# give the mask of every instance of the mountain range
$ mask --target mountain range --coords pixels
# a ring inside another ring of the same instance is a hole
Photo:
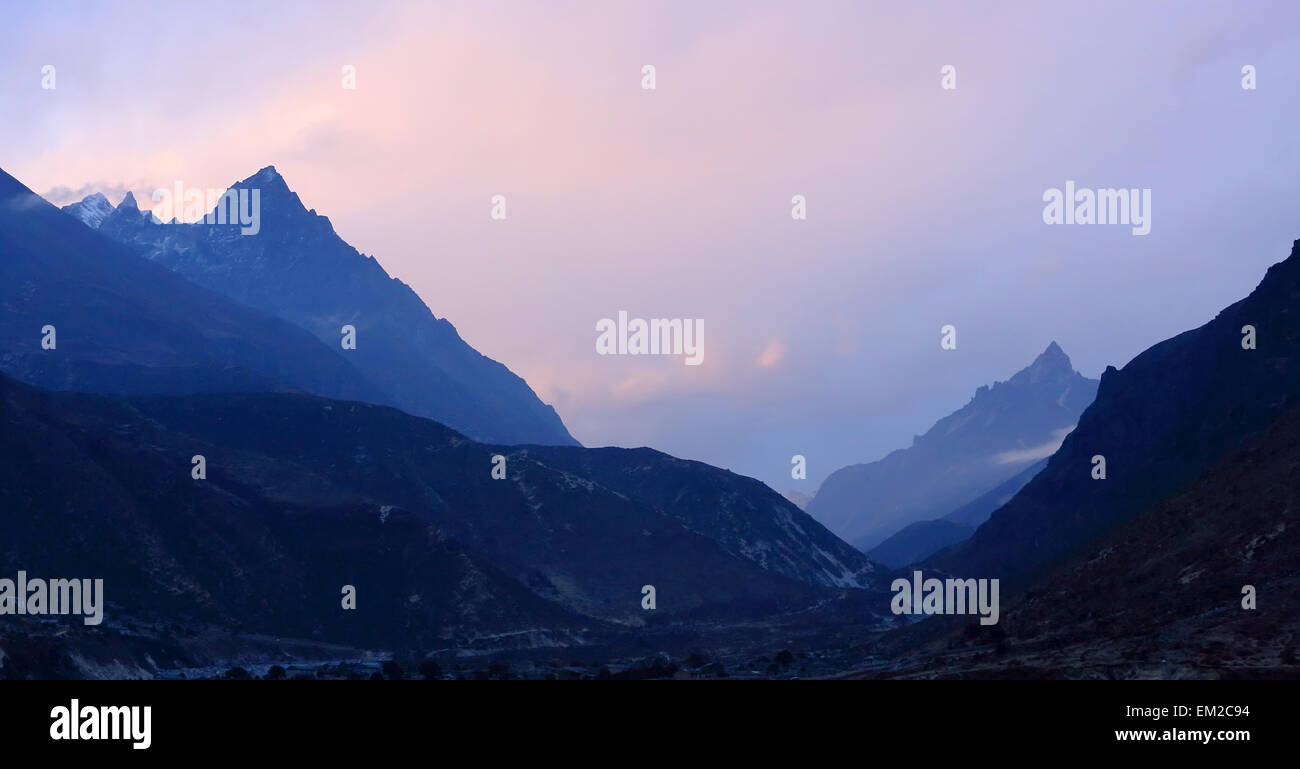
[[[9,175],[0,172],[0,370],[46,388],[126,394],[135,393],[298,390],[339,398],[382,401],[386,396],[343,357],[297,326],[198,286],[83,225],[51,205]]]
[[[61,213],[7,175],[0,179],[1,306],[7,314],[6,374],[0,374],[0,574],[90,575],[105,580],[105,624],[60,634],[26,619],[0,627],[4,675],[131,676],[234,660],[269,645],[279,655],[494,653],[518,649],[635,647],[645,632],[697,635],[702,627],[745,627],[764,617],[808,617],[880,589],[874,563],[759,481],[648,449],[587,449],[579,446],[480,442],[446,425],[396,408],[345,355],[294,324],[192,282],[141,253],[139,244],[105,237],[117,228],[167,233],[168,242],[219,236],[198,226],[153,224],[127,199],[92,228],[72,215],[105,210],[101,201]],[[289,197],[271,192],[261,234],[274,239]],[[43,348],[41,326],[57,326],[57,344]],[[356,610],[340,606],[346,587],[356,589]],[[231,246],[233,262],[258,259]],[[318,237],[329,224],[311,214]],[[207,472],[194,477],[196,456]]]
[[[587,653],[597,660],[676,646],[707,645],[753,669],[755,655],[806,641],[803,662],[862,677],[1280,677],[1297,674],[1300,446],[1300,240],[1251,293],[1203,326],[1153,346],[1098,382],[1081,376],[1055,342],[1011,380],[986,387],[902,451],[833,473],[804,511],[758,481],[649,449],[583,449],[518,377],[476,353],[404,286],[346,244],[268,168],[241,183],[263,193],[261,234],[243,237],[225,225],[156,223],[129,197],[116,207],[95,195],[61,212],[0,171],[0,573],[104,578],[107,608],[100,627],[21,616],[0,624],[0,677],[125,677],[270,659],[463,658]],[[1002,621],[986,628],[971,617],[893,618],[887,586],[902,566],[940,576],[1002,579]],[[445,403],[419,405],[420,387],[403,383],[402,356],[413,356]],[[358,327],[357,350],[338,348],[339,324]],[[416,411],[436,406],[467,429]],[[785,652],[766,672],[779,675],[796,655]],[[392,343],[359,357],[373,334]],[[351,587],[357,608],[340,605]]]
[[[142,212],[130,193],[111,213],[105,214],[106,199],[96,194],[64,209],[97,231],[200,286],[299,326],[345,356],[384,396],[372,401],[394,405],[414,415],[432,418],[479,440],[516,444],[578,445],[553,409],[541,401],[520,376],[468,346],[448,320],[436,317],[409,286],[388,274],[375,258],[361,254],[338,236],[328,218],[307,209],[274,167],[269,166],[230,187],[233,193],[258,191],[260,221],[256,234],[243,235],[239,224],[221,222],[214,214],[194,223],[160,222],[149,212]],[[355,328],[356,349],[342,350],[342,327]]]

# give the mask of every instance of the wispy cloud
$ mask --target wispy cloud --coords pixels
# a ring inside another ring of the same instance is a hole
[[[119,183],[96,182],[84,184],[75,189],[67,186],[55,186],[42,195],[47,201],[57,206],[62,206],[81,201],[86,197],[96,192],[104,194],[107,199],[115,205],[130,191],[137,190],[138,186]]]
[[[758,356],[755,361],[759,367],[768,369],[778,367],[785,358],[786,350],[784,343],[781,339],[774,339],[767,344]]]
[[[996,464],[1021,464],[1033,462],[1050,456],[1058,450],[1066,437],[1076,427],[1074,425],[1053,431],[1051,440],[1037,446],[998,453],[991,460]]]

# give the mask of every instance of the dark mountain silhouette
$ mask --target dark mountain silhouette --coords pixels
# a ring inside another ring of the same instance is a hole
[[[216,452],[246,452],[256,457],[246,462],[297,468],[280,494],[307,501],[329,490],[363,495],[381,504],[424,513],[464,543],[516,569],[514,576],[596,613],[626,618],[642,616],[638,599],[629,603],[621,580],[646,579],[633,588],[654,583],[663,594],[676,594],[676,612],[724,599],[731,590],[753,591],[739,582],[729,587],[725,562],[737,560],[796,581],[831,586],[867,586],[873,569],[865,558],[760,482],[693,461],[680,460],[650,449],[490,446],[476,443],[439,424],[388,408],[296,397],[233,396],[219,400],[161,398],[136,402],[156,423],[211,445]],[[493,456],[505,456],[506,479],[492,479]],[[306,493],[305,478],[327,479],[325,489]],[[278,489],[279,477],[266,478],[267,489]]]
[[[1300,411],[1293,409],[1272,425],[1266,433],[1215,465],[1179,494],[1107,532],[1026,595],[1005,620],[1011,655],[1023,664],[1104,677],[1300,677],[1297,647],[1300,639],[1300,522]],[[1243,608],[1244,586],[1255,589],[1254,609]]]
[[[757,480],[694,461],[680,459],[649,448],[568,449],[559,447],[525,449],[523,456],[539,458],[549,467],[594,480],[607,488],[667,516],[676,518],[691,530],[719,543],[727,553],[753,561],[770,571],[804,582],[837,587],[868,587],[874,583],[874,565],[785,498]]]
[[[981,577],[1000,577],[1022,583],[1040,570],[1077,552],[1111,528],[1157,506],[1199,479],[1225,456],[1256,440],[1300,399],[1300,244],[1298,240],[1289,258],[1272,266],[1256,289],[1203,326],[1160,343],[1137,356],[1122,369],[1106,368],[1095,401],[1081,416],[1078,425],[1044,469],[966,541],[932,558],[934,568]],[[1255,328],[1257,349],[1243,349],[1244,326]],[[1094,456],[1105,457],[1106,479],[1093,479]]]
[[[1300,560],[1300,408],[1290,408],[1264,432],[1201,473],[1180,492],[1114,526],[1048,569],[1017,597],[1004,593],[1002,616],[997,626],[981,627],[961,618],[936,617],[893,634],[881,651],[899,657],[884,675],[909,677],[1014,678],[1300,678],[1300,577],[1294,567]],[[1244,605],[1247,585],[1254,590],[1253,609]]]
[[[24,380],[50,388],[117,393],[190,392],[232,390],[304,390],[335,397],[382,400],[385,396],[339,355],[296,326],[195,285],[65,215],[0,170],[0,350],[0,369]],[[55,327],[55,349],[42,349],[43,327]]]
[[[159,224],[129,201],[103,220],[100,231],[196,283],[303,327],[334,348],[340,348],[341,326],[352,325],[357,331],[356,349],[345,351],[348,358],[398,406],[410,413],[435,419],[481,441],[518,444],[577,445],[552,407],[543,404],[523,379],[466,344],[448,320],[437,318],[407,284],[389,276],[375,259],[360,253],[337,235],[328,219],[307,209],[272,166],[232,186],[234,190],[258,191],[260,198],[260,232],[241,236],[239,225],[200,222]]]
[[[1074,371],[1068,357],[1054,341],[1030,365],[1005,382],[979,388],[970,402],[954,413],[938,421],[926,434],[915,438],[911,448],[896,450],[877,462],[848,466],[829,475],[806,510],[838,535],[867,551],[911,523],[940,518],[1024,472],[1027,467],[1051,453],[1095,394],[1097,383]]]
[[[131,402],[110,397],[41,391],[0,375],[0,529],[0,570],[11,576],[20,568],[35,576],[104,578],[106,627],[155,617],[168,624],[214,623],[229,629],[365,645],[430,644],[453,638],[469,645],[491,633],[537,628],[535,641],[558,640],[589,622],[519,585],[481,555],[467,549],[421,513],[398,509],[386,512],[358,494],[316,490],[329,485],[289,464],[224,452],[161,427]],[[191,479],[190,456],[206,451],[212,470],[207,481]],[[348,583],[358,588],[357,612],[341,610],[341,589]],[[197,409],[235,396],[217,395],[185,400]],[[334,403],[339,410],[378,408],[312,399],[317,408]],[[278,402],[275,395],[251,395],[234,403]],[[281,482],[282,497],[263,484],[268,477]],[[74,635],[90,632],[77,623],[68,632]]]
[[[655,451],[566,447],[494,447],[475,443],[443,425],[387,407],[301,395],[255,394],[123,398],[42,391],[0,376],[0,531],[0,573],[102,576],[110,605],[107,622],[209,623],[246,632],[419,653],[442,648],[484,649],[581,645],[646,623],[747,621],[817,606],[841,593],[836,586],[873,586],[873,567],[865,558],[761,483],[695,462],[677,460]],[[340,590],[349,583],[357,588],[358,611],[341,610]],[[192,456],[206,457],[207,479],[191,478]],[[657,589],[655,611],[641,608],[644,585]],[[491,477],[496,454],[506,456],[506,478]],[[169,642],[184,643],[176,630]]]

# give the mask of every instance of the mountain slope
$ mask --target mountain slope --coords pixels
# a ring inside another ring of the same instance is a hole
[[[359,496],[342,494],[295,499],[267,494],[258,484],[259,473],[279,473],[285,482],[306,486],[312,479],[294,479],[292,468],[263,464],[241,475],[232,456],[201,447],[191,438],[160,428],[127,401],[108,397],[40,391],[0,375],[0,530],[0,572],[12,576],[19,568],[36,578],[103,578],[105,601],[104,629],[121,629],[127,623],[163,624],[179,639],[191,623],[216,625],[234,631],[284,635],[380,648],[427,648],[453,642],[472,648],[492,634],[537,630],[532,642],[565,642],[591,622],[539,597],[417,513],[403,510],[385,511]],[[189,455],[205,451],[212,465],[208,481],[191,479]],[[65,632],[70,641],[92,643],[97,631],[74,621]],[[345,611],[340,604],[344,584],[357,588],[357,610]],[[233,396],[192,396],[198,406]]]
[[[966,539],[975,531],[975,527],[942,518],[912,523],[867,552],[868,558],[887,567],[896,569],[921,560],[951,545]]]
[[[897,450],[876,462],[845,467],[828,476],[806,510],[835,533],[866,551],[910,523],[939,518],[1004,483],[1053,451],[1093,397],[1097,383],[1075,372],[1063,350],[1053,341],[1033,363],[1005,382],[979,388],[973,398],[961,409],[939,421],[908,448]]]
[[[868,558],[891,568],[898,568],[923,560],[943,549],[966,539],[997,509],[1007,502],[1047,464],[1045,459],[1033,464],[1025,470],[986,493],[941,518],[911,523],[873,548],[866,551]]]
[[[472,646],[503,633],[510,645],[582,643],[577,634],[692,618],[741,620],[807,609],[841,593],[831,586],[874,585],[873,565],[760,483],[697,463],[680,462],[655,452],[532,446],[504,449],[477,444],[442,425],[386,407],[292,394],[249,394],[121,398],[40,391],[0,376],[0,454],[6,461],[0,484],[0,570],[102,575],[120,612],[229,624],[260,633],[303,635],[334,643],[415,647]],[[375,614],[349,615],[338,610],[339,590],[352,583]],[[651,476],[667,490],[692,490],[666,512],[659,496],[634,491]],[[191,456],[206,457],[207,478],[191,478]],[[494,454],[506,454],[506,478],[492,478]],[[654,612],[641,607],[645,584],[657,589]]]
[[[1181,491],[1130,519],[1121,522],[1043,573],[1033,586],[1014,597],[1004,593],[1002,618],[995,628],[981,628],[962,618],[934,618],[894,634],[887,646],[902,658],[888,676],[981,678],[1300,678],[1300,578],[1295,569],[1300,553],[1300,408],[1293,407],[1254,439],[1214,464]],[[1255,589],[1253,609],[1243,605],[1245,586]]]
[[[1044,469],[964,543],[935,556],[932,566],[948,571],[1024,581],[1034,573],[1080,549],[1108,529],[1151,508],[1187,487],[1226,455],[1256,439],[1300,398],[1300,243],[1296,243],[1289,258],[1272,266],[1256,289],[1203,326],[1153,346],[1120,369],[1106,368],[1094,403],[1081,416],[1078,425]],[[1258,349],[1243,349],[1243,327],[1255,327]],[[1105,457],[1106,479],[1093,479],[1093,456]]]
[[[195,285],[132,252],[57,210],[5,172],[0,175],[0,369],[24,380],[51,388],[123,393],[301,389],[339,398],[383,399],[383,395],[340,356],[297,327]],[[42,349],[43,327],[54,326],[55,349]]]
[[[793,504],[757,480],[694,461],[680,459],[649,448],[630,449],[610,448],[584,450],[546,447],[526,450],[525,455],[538,458],[549,466],[593,480],[664,515],[679,520],[691,530],[719,543],[728,553],[759,563],[763,568],[803,582],[838,587],[866,587],[872,584],[874,568],[863,556]]]
[[[1117,526],[1027,594],[1005,621],[1013,650],[1026,649],[1024,664],[1085,668],[1123,676],[1300,677],[1300,577],[1294,567],[1300,560],[1300,411],[1292,410],[1246,447],[1224,459],[1179,494],[1145,514]],[[1255,588],[1255,609],[1243,609],[1243,586]]]
[[[444,426],[391,409],[297,397],[238,396],[216,400],[160,398],[134,402],[156,423],[208,445],[213,452],[247,455],[240,463],[240,478],[256,478],[271,493],[291,499],[313,499],[316,495],[357,494],[381,504],[420,512],[463,542],[502,563],[518,579],[587,613],[629,620],[642,617],[639,591],[644,584],[655,584],[667,613],[766,595],[792,595],[773,578],[829,586],[866,586],[871,582],[872,564],[759,482],[695,462],[685,462],[651,450],[585,449],[574,447],[495,447],[474,443]],[[505,479],[492,478],[493,456],[505,456]],[[791,550],[804,557],[777,558]],[[838,558],[819,555],[833,549]],[[280,468],[272,476],[261,468]]]
[[[970,526],[972,531],[987,520],[992,513],[1012,499],[1034,477],[1046,467],[1048,460],[1045,458],[1031,465],[1021,472],[989,491],[944,516],[943,520]]]
[[[407,285],[389,276],[374,258],[360,254],[336,234],[327,218],[306,209],[272,166],[231,187],[259,193],[260,231],[242,236],[238,225],[198,223],[154,223],[149,214],[141,215],[132,201],[104,219],[99,230],[196,283],[303,327],[334,348],[340,347],[342,325],[356,328],[356,349],[346,351],[348,358],[404,411],[437,420],[481,441],[518,444],[577,445],[553,409],[541,402],[525,381],[501,364],[482,355],[463,341],[448,320],[437,318]]]

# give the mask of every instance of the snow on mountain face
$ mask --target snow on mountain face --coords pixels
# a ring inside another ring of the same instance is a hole
[[[61,209],[93,229],[98,229],[106,217],[114,211],[114,207],[102,193],[95,193],[88,196],[79,202],[65,206]]]

